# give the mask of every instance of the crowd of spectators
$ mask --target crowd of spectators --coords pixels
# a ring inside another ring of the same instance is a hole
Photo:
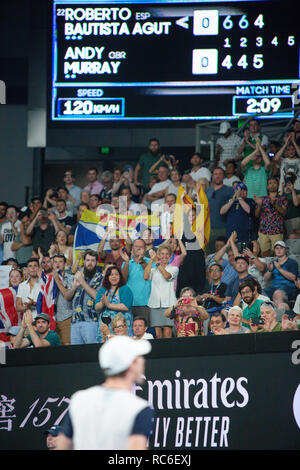
[[[183,168],[176,156],[163,153],[158,140],[151,137],[147,150],[133,167],[129,165],[99,174],[97,168],[88,168],[86,184],[83,188],[76,185],[72,170],[65,171],[59,188],[46,188],[45,197],[33,197],[28,207],[19,208],[4,201],[0,202],[0,260],[3,266],[11,266],[8,281],[1,291],[2,295],[11,293],[17,315],[6,330],[1,330],[10,348],[36,347],[104,342],[114,335],[128,335],[136,338],[184,338],[195,336],[300,330],[300,119],[296,118],[282,143],[269,140],[262,132],[258,119],[251,119],[241,138],[233,131],[230,122],[223,122],[220,126],[214,161],[206,162],[198,152],[190,156],[188,168]],[[88,249],[75,258],[73,247],[75,234],[83,212],[87,209],[99,215],[112,211],[118,214],[136,215],[156,213],[160,218],[161,237],[158,241],[149,227],[140,236],[132,241],[128,233],[115,234],[108,225],[96,251]],[[196,236],[195,221],[200,210],[199,191],[202,184],[209,205],[211,230],[208,244],[204,250]],[[42,288],[42,276],[47,279],[52,274],[56,286],[54,318],[37,310],[37,301]],[[176,200],[180,186],[195,204],[183,216],[183,234],[175,233],[173,223]]]

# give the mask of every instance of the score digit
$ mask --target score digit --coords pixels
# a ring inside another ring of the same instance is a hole
[[[238,66],[244,68],[242,69],[246,69],[248,66],[247,59],[247,55],[243,54],[245,55],[242,55],[237,64]]]
[[[261,29],[262,29],[264,25],[263,18],[263,14],[259,14],[254,23],[254,25],[260,28]]]

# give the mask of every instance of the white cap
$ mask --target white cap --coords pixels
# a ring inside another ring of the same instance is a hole
[[[99,350],[99,363],[104,372],[108,376],[115,375],[125,371],[137,357],[147,354],[151,351],[152,347],[148,340],[141,340],[137,341],[127,336],[115,336],[107,341]]]
[[[220,125],[219,133],[221,134],[225,134],[230,128],[231,130],[231,124],[227,121],[223,122]]]
[[[277,247],[278,245],[283,247],[286,248],[287,248],[287,246],[285,242],[281,240],[279,241],[277,241],[274,245],[274,249],[276,245]]]

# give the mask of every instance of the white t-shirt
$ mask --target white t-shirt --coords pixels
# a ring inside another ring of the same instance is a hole
[[[203,178],[206,178],[210,183],[211,179],[211,172],[208,168],[202,167],[196,171],[192,171],[191,170],[190,175],[194,181],[198,181]]]
[[[233,176],[229,178],[225,178],[223,181],[223,183],[224,185],[232,187],[232,184],[235,182],[239,182],[240,180],[241,179],[237,176],[233,175]]]
[[[33,288],[31,291],[30,288],[29,279],[26,280],[19,284],[17,295],[17,298],[21,298],[22,302],[23,303],[28,302],[30,297],[35,303],[36,302],[41,288],[41,281],[39,278],[35,283]],[[36,308],[32,308],[32,315],[34,319],[36,315],[37,315],[37,313]]]
[[[148,193],[148,195],[151,195],[155,193],[163,190],[167,188],[168,188],[171,183],[172,182],[168,179],[166,180],[161,182],[155,183],[151,189]],[[164,204],[164,197],[151,202],[151,210],[154,212],[156,212],[160,210],[162,204]]]
[[[0,234],[3,235],[3,259],[4,261],[10,258],[15,258],[17,253],[10,248],[15,240],[15,235],[10,221],[7,221],[0,225]]]
[[[124,450],[128,449],[128,440],[133,431],[136,420],[139,414],[149,408],[148,403],[143,399],[136,396],[128,390],[116,389],[112,389],[101,386],[94,386],[87,389],[76,392],[71,398],[69,412],[73,444],[75,450]],[[150,423],[144,423],[145,427],[150,428]],[[65,433],[69,434],[65,424]],[[148,415],[148,420],[151,419]]]

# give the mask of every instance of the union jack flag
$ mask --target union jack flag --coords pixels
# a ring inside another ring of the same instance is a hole
[[[15,305],[15,292],[13,288],[6,288],[4,289],[0,289],[0,341],[10,342],[9,338],[6,334],[9,329],[13,326],[18,326],[20,322],[20,319],[16,310]]]
[[[55,314],[54,310],[55,300],[58,293],[58,287],[55,281],[52,273],[47,274],[42,270],[41,279],[41,289],[37,299],[36,305],[36,309],[38,314],[43,313],[48,314],[50,318],[50,329],[54,331],[56,328],[56,324],[54,316]],[[61,281],[62,279],[62,275],[60,271],[59,274]]]

